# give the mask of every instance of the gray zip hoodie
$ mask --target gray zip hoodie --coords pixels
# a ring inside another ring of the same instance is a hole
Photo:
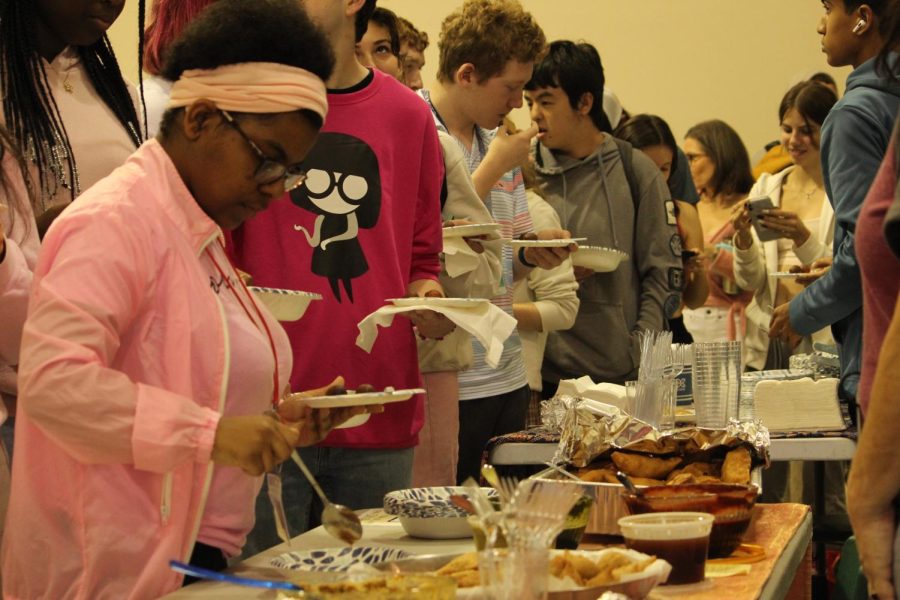
[[[593,154],[583,159],[575,159],[550,151],[538,142],[533,151],[539,182],[548,201],[558,213],[563,225],[576,237],[589,238],[585,244],[619,249],[629,256],[614,272],[595,274],[580,282],[578,294],[581,304],[574,326],[568,330],[549,333],[541,377],[552,382],[588,374],[594,381],[621,383],[636,377],[640,359],[639,331],[664,330],[666,317],[679,307],[682,282],[681,240],[675,226],[674,210],[666,184],[657,166],[643,153],[631,149],[633,169],[640,193],[639,200],[633,201],[618,146],[608,134]]]

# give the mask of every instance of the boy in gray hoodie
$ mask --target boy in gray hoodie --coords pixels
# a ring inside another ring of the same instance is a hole
[[[599,273],[576,266],[581,306],[573,328],[549,334],[542,371],[545,396],[553,395],[560,379],[589,375],[596,381],[620,383],[635,378],[640,361],[639,332],[665,329],[666,318],[679,308],[682,281],[681,240],[676,231],[674,209],[663,175],[648,157],[612,136],[601,102],[605,77],[598,52],[590,44],[554,41],[525,89],[532,119],[540,130],[532,150],[540,185],[547,199],[560,216],[562,223],[575,237],[587,237],[586,245],[613,248],[629,255],[613,272]]]

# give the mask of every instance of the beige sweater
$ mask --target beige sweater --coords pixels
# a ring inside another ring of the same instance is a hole
[[[563,264],[551,270],[533,269],[526,278],[519,280],[515,285],[513,299],[514,303],[534,302],[541,316],[542,331],[530,331],[518,330],[522,345],[528,383],[532,390],[538,391],[542,389],[541,369],[548,331],[569,329],[574,323],[580,303],[577,294],[578,287],[570,260],[566,260]],[[555,210],[544,200],[533,191],[527,190],[528,205],[535,231],[543,229],[560,227],[560,220]]]
[[[466,219],[475,223],[490,223],[494,220],[475,190],[461,150],[456,142],[450,135],[438,129],[438,135],[443,154],[447,186],[447,196],[442,211],[442,219]],[[471,335],[459,327],[442,340],[418,340],[419,367],[422,373],[465,370],[471,366],[472,358]],[[487,269],[479,269],[452,279],[443,268],[439,278],[447,297],[478,298],[490,298],[497,294],[501,276],[500,249],[499,244],[491,244],[479,257]],[[483,276],[483,272],[489,272],[490,276]]]

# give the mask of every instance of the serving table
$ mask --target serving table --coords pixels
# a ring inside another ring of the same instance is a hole
[[[744,541],[761,546],[766,550],[766,559],[751,565],[749,574],[710,580],[696,589],[678,591],[659,587],[651,594],[652,599],[678,598],[688,600],[719,599],[725,597],[730,600],[777,599],[789,597],[809,598],[810,547],[812,520],[807,506],[796,504],[757,505],[751,526]],[[406,535],[398,521],[377,509],[360,512],[365,527],[361,545],[394,547],[416,555],[435,554],[453,554],[473,550],[472,539],[452,540],[429,540],[412,538]],[[171,600],[244,599],[273,600],[278,595],[274,591],[245,588],[217,582],[200,582],[164,597]],[[286,552],[338,547],[340,543],[327,534],[321,526],[293,539],[291,549],[284,543],[248,559],[240,564],[251,567],[269,567],[271,559]],[[589,540],[581,545],[586,549],[596,549],[598,545]]]

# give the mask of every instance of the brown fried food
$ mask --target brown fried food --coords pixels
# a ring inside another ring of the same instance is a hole
[[[722,483],[722,480],[720,478],[713,476],[701,476],[696,478],[696,482],[694,483],[701,484],[718,483]]]
[[[590,587],[612,583],[618,580],[613,573],[615,569],[629,565],[633,561],[626,555],[619,552],[607,552],[601,559],[597,561],[598,573],[585,583],[586,586]]]
[[[668,485],[674,485],[691,484],[696,483],[696,477],[693,473],[682,471],[678,472],[672,471],[674,472],[668,476],[666,483]]]
[[[468,588],[480,586],[480,575],[477,569],[467,570],[456,572],[449,576],[456,580],[458,588]]]
[[[700,478],[708,478],[717,474],[718,470],[716,466],[710,463],[699,462],[695,462],[678,469],[673,470],[668,476],[666,481],[667,485],[673,485],[699,483]],[[720,481],[716,478],[715,481]]]
[[[565,551],[563,555],[554,556],[549,563],[549,572],[551,576],[561,578],[564,569],[568,561],[569,552]]]
[[[568,577],[579,586],[583,586],[585,582],[584,578],[580,574],[571,560],[566,560],[562,571],[559,577],[562,578]]]
[[[602,468],[600,469],[595,469],[584,471],[579,474],[580,479],[587,482],[610,483],[618,483],[614,473],[614,471],[610,468]]]
[[[724,483],[748,484],[750,480],[751,458],[749,450],[745,447],[741,446],[728,452],[723,463],[721,478]]]
[[[628,565],[625,565],[614,569],[612,573],[617,581],[621,579],[625,575],[641,572],[652,564],[656,559],[655,555],[646,559],[633,562]]]
[[[583,580],[587,580],[595,576],[601,570],[597,563],[586,557],[576,554],[569,555],[570,562]]]
[[[661,479],[656,479],[640,477],[631,477],[632,482],[636,485],[654,486],[665,485],[665,481]]]
[[[458,556],[435,572],[439,575],[452,575],[455,573],[472,570],[477,570],[478,566],[477,555],[475,552],[470,552]]]
[[[681,463],[682,459],[678,457],[663,458],[643,456],[634,454],[628,454],[620,452],[613,452],[611,458],[618,469],[633,477],[641,477],[651,479],[663,479],[675,468]]]

